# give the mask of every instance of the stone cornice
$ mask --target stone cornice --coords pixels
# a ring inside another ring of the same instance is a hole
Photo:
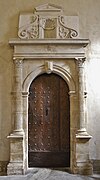
[[[43,39],[29,40],[15,39],[11,39],[9,42],[10,45],[14,47],[14,58],[32,59],[65,59],[69,58],[72,59],[80,57],[82,58],[85,57],[85,47],[89,44],[89,40],[87,39]]]
[[[9,44],[12,46],[17,45],[32,45],[37,44],[35,45],[40,44],[50,44],[54,45],[52,44],[59,45],[57,44],[63,45],[61,44],[65,45],[63,44],[68,45],[78,45],[84,47],[86,47],[89,43],[90,42],[89,39],[52,39],[54,38],[50,39],[38,39],[30,40],[32,39],[28,40],[30,39],[26,40],[17,38],[14,38],[9,40]]]

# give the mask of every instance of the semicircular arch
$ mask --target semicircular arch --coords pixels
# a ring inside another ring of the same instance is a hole
[[[76,90],[75,85],[75,83],[73,78],[69,72],[63,68],[57,65],[53,65],[53,69],[51,73],[54,73],[60,76],[65,80],[69,87],[69,91],[75,93],[75,88]],[[33,80],[39,75],[44,74],[42,73],[47,73],[45,69],[45,66],[43,65],[41,66],[40,66],[36,69],[35,70],[30,72],[24,80],[23,83],[22,88],[23,92],[28,92],[29,90],[29,88]]]

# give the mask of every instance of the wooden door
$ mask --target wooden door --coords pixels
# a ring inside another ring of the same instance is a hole
[[[68,95],[69,90],[68,86],[64,80],[59,76],[55,74],[45,74],[38,76],[31,84],[29,91],[29,101],[28,120],[29,118],[28,125],[28,149],[29,167],[69,167],[70,165],[70,114],[69,93]]]

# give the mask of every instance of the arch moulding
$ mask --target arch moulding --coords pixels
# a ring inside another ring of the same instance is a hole
[[[48,72],[47,72],[47,68],[45,64],[41,66],[40,66],[33,71],[29,73],[23,82],[22,87],[22,92],[28,92],[29,90],[30,85],[35,78],[39,75],[44,73],[50,73],[48,74],[53,73],[54,73],[60,76],[65,80],[69,87],[69,93],[75,93],[75,83],[70,73],[62,67],[61,67],[57,65],[53,65],[53,62],[50,63],[52,63],[52,67],[51,71],[49,68]],[[46,63],[49,63],[47,60]]]

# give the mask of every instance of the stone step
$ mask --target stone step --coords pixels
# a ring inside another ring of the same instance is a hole
[[[36,168],[34,169],[29,172],[26,173],[29,173],[25,175],[21,175],[5,176],[0,176],[0,180],[98,180],[96,179],[100,180],[100,175],[95,174],[90,177],[88,176],[84,176],[73,174],[69,174],[69,173],[56,170],[49,169],[43,168],[37,169],[39,168]]]

